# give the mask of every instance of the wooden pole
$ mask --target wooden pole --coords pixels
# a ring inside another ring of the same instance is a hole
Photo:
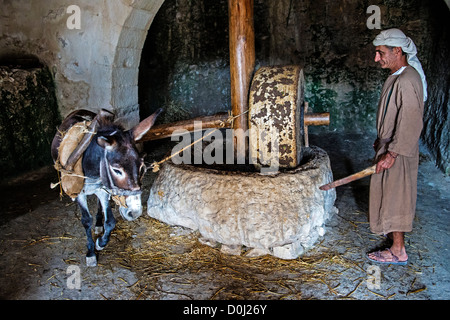
[[[139,141],[140,142],[155,140],[166,138],[173,136],[175,131],[179,131],[181,135],[187,131],[192,132],[198,129],[199,130],[205,130],[211,128],[230,128],[230,124],[226,122],[229,116],[228,113],[219,113],[214,115],[208,116],[203,116],[187,120],[180,121],[166,124],[162,124],[153,126]],[[195,122],[200,122],[202,126],[195,126]]]
[[[195,122],[201,122],[201,126],[198,126],[199,130],[204,130],[212,128],[231,128],[231,124],[227,121],[229,117],[228,113],[218,113],[214,115],[197,117],[192,119],[165,124],[155,125],[138,141],[142,142],[161,139],[171,137],[175,131],[179,130],[181,135],[183,130],[193,132],[196,130]],[[304,115],[304,122],[305,128],[308,126],[329,125],[330,121],[330,113],[308,113]]]
[[[91,142],[93,138],[96,133],[100,120],[108,117],[112,119],[114,118],[114,114],[109,111],[105,109],[101,109],[99,113],[93,119],[87,129],[87,132],[80,141],[67,160],[63,168],[68,171],[72,171],[76,163],[81,157]]]
[[[309,148],[309,141],[308,124],[307,126],[306,121],[304,121],[304,139],[305,147]],[[306,100],[304,103],[304,117],[308,112],[309,108],[309,104]]]
[[[304,125],[306,126],[310,126],[329,125],[330,123],[330,115],[329,111],[324,113],[308,113],[304,115]]]
[[[248,149],[247,144],[242,149],[242,142],[245,141],[245,134],[248,129],[248,117],[247,113],[243,114],[248,110],[248,96],[255,65],[255,43],[253,14],[254,0],[228,0],[229,10],[229,37],[230,59],[231,93],[231,104],[233,116],[243,115],[234,120],[235,139],[234,144],[237,158],[246,158]]]
[[[325,185],[319,187],[320,190],[326,191],[339,186],[344,185],[362,178],[366,177],[375,173],[376,171],[376,165],[374,165],[361,171],[341,179],[332,182]]]

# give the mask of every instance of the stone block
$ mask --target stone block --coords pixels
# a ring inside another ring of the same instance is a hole
[[[133,8],[145,10],[151,12],[155,14],[157,13],[164,0],[155,0],[151,1],[145,0],[128,0]]]
[[[113,74],[115,83],[112,84],[115,86],[137,86],[138,84],[138,70],[135,68],[124,68],[118,67],[113,70]]]
[[[130,13],[130,14],[125,22],[124,27],[135,28],[141,30],[147,31],[150,25],[153,20],[154,16],[151,12],[143,10],[135,9]]]
[[[139,68],[141,55],[141,50],[136,49],[118,48],[116,53],[115,60],[114,58],[115,63],[114,64],[119,67],[130,68]]]
[[[147,36],[147,31],[141,30],[134,28],[127,27],[123,27],[120,38],[118,43],[118,47],[121,48],[126,48],[137,49],[141,50],[143,46]]]
[[[124,86],[120,86],[120,84],[113,83],[111,98],[112,105],[116,107],[129,106],[133,106],[138,104],[138,85]],[[118,78],[113,75],[113,78],[116,83]]]

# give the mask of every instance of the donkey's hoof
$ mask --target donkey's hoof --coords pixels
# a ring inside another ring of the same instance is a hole
[[[100,238],[98,238],[95,243],[95,247],[97,251],[100,251],[104,249],[104,247],[100,246],[99,242]]]
[[[96,226],[94,230],[95,235],[101,235],[103,232],[103,226]]]
[[[95,255],[94,256],[88,257],[86,257],[86,265],[89,267],[93,267],[97,266],[97,259]]]

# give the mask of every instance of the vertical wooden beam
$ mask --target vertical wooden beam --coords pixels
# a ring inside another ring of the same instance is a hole
[[[309,140],[308,129],[308,125],[304,123],[304,143],[305,147],[309,148]],[[309,103],[305,101],[304,104],[304,118],[308,112],[309,107]]]
[[[233,116],[242,115],[234,120],[233,128],[235,131],[235,148],[238,147],[238,141],[245,141],[243,134],[247,132],[248,128],[248,113],[243,114],[248,110],[248,97],[251,80],[255,65],[255,42],[253,17],[254,9],[254,0],[228,0],[229,10],[229,35],[230,57],[231,93],[231,103]],[[247,148],[236,149],[236,156],[241,159],[247,155]]]

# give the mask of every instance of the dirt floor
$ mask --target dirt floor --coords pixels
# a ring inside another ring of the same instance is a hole
[[[338,188],[336,205],[340,212],[328,221],[325,235],[320,243],[301,258],[287,261],[268,256],[253,258],[246,257],[244,248],[241,256],[228,256],[221,253],[219,247],[213,248],[201,243],[197,232],[179,227],[166,225],[147,216],[146,212],[135,222],[124,222],[115,209],[118,222],[110,243],[99,255],[99,267],[85,267],[85,233],[80,221],[80,213],[75,204],[66,196],[60,201],[58,190],[50,190],[49,185],[57,180],[54,169],[46,168],[9,181],[1,187],[0,240],[0,299],[158,299],[162,300],[183,299],[266,299],[270,300],[315,299],[387,299],[394,300],[417,299],[450,299],[450,254],[448,247],[450,236],[450,179],[435,167],[426,151],[421,149],[418,188],[418,199],[414,231],[406,236],[409,261],[408,266],[388,266],[371,264],[365,257],[367,252],[387,244],[383,237],[371,234],[367,220],[369,177]],[[373,135],[323,133],[311,135],[310,143],[319,146],[329,153],[335,178],[340,178],[371,165]],[[149,154],[148,161],[159,160],[169,148],[168,144],[154,143],[155,152]],[[149,188],[157,174],[148,172],[145,181],[144,205],[146,202]]]

